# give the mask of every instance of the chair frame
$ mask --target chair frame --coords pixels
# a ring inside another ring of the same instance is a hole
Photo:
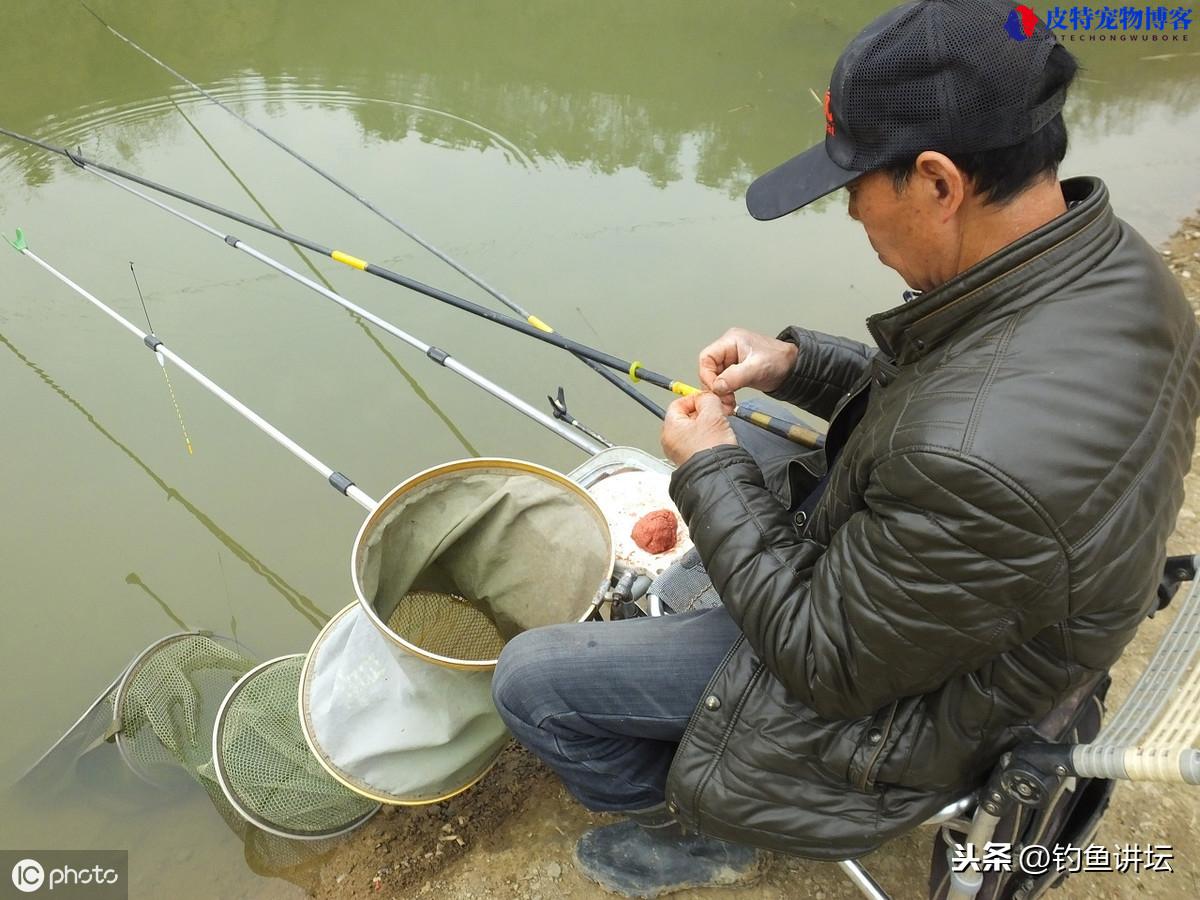
[[[1200,653],[1200,581],[1196,580],[1200,556],[1169,556],[1157,592],[1158,602],[1150,617],[1168,606],[1184,581],[1194,582],[1173,623],[1160,640],[1156,652],[1118,712],[1090,744],[1024,742],[1001,756],[984,787],[946,806],[923,824],[950,824],[967,835],[966,844],[981,848],[991,840],[1001,819],[1018,805],[1033,809],[1043,809],[1064,779],[1105,779],[1200,784],[1200,665],[1194,665]],[[952,864],[948,900],[972,900],[983,886],[983,874],[976,860],[959,873]],[[839,861],[842,870],[868,900],[892,900],[858,860]]]

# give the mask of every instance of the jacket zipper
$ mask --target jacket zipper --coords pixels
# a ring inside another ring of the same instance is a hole
[[[873,377],[868,374],[860,384],[843,398],[836,407],[829,421],[829,428],[825,434],[832,432],[837,421],[842,412],[855,401],[858,397],[871,388]],[[827,472],[829,468],[829,459],[827,448],[825,454]]]
[[[832,430],[834,424],[843,410],[859,395],[864,391],[869,389],[872,382],[872,377],[869,374],[861,379],[862,383],[852,390],[838,402],[829,421],[829,430]]]
[[[701,695],[705,695],[711,692],[711,688],[730,660],[738,648],[745,639],[744,635],[740,635],[727,652],[719,665],[714,672]],[[679,748],[681,749],[688,741],[694,729],[694,715],[690,720],[680,741]]]
[[[745,639],[745,635],[740,635],[727,652],[707,683],[702,696],[710,693],[715,682],[725,669],[732,657]],[[692,803],[693,812],[698,809],[700,792],[710,776],[720,754],[716,754],[710,763],[708,769],[701,778],[693,794]],[[688,742],[694,731],[696,719],[694,713],[688,724],[677,748],[676,755],[680,753]],[[733,712],[735,716],[740,707],[740,702]],[[722,750],[727,737],[723,737],[721,745]],[[698,811],[693,814],[698,818]]]
[[[713,757],[706,771],[700,780],[693,795],[693,808],[697,810],[695,818],[699,819],[698,809],[700,795],[710,779],[716,767],[722,756],[738,720],[747,697],[758,681],[765,667],[760,663],[752,674],[732,713],[729,721],[714,752]]]
[[[859,789],[865,792],[868,788],[871,772],[887,744],[898,708],[898,702],[893,702],[885,728],[877,749],[864,768],[862,777],[858,785]]]

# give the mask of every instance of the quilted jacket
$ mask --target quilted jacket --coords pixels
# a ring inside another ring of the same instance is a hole
[[[980,782],[997,759],[1068,693],[1113,665],[1150,608],[1191,461],[1200,396],[1200,330],[1177,284],[1151,246],[1112,213],[1103,183],[1086,177],[1063,182],[1070,210],[936,289],[867,321],[879,349],[797,327],[780,335],[799,346],[795,370],[775,395],[841,427],[838,414],[851,398],[868,389],[865,412],[832,465],[825,490],[809,516],[794,516],[772,496],[751,456],[735,445],[697,453],[673,474],[671,492],[723,602],[742,632],[700,699],[674,761],[666,790],[669,808],[687,826],[726,839],[816,858],[848,858],[866,853]],[[814,466],[796,461],[798,485]]]

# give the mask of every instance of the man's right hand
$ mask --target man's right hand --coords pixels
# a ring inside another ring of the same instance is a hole
[[[699,378],[702,386],[720,398],[727,414],[731,414],[735,406],[734,392],[741,388],[752,388],[767,392],[772,391],[781,386],[793,369],[798,349],[796,345],[739,328],[731,328],[724,335],[704,349],[699,356]]]

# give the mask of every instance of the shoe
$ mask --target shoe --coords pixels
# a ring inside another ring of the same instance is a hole
[[[575,862],[581,873],[608,891],[628,897],[653,898],[685,889],[712,886],[725,886],[748,883],[760,874],[759,852],[752,848],[731,844],[697,834],[685,834],[678,826],[644,827],[631,819],[609,825],[597,827],[584,833],[575,849]]]

